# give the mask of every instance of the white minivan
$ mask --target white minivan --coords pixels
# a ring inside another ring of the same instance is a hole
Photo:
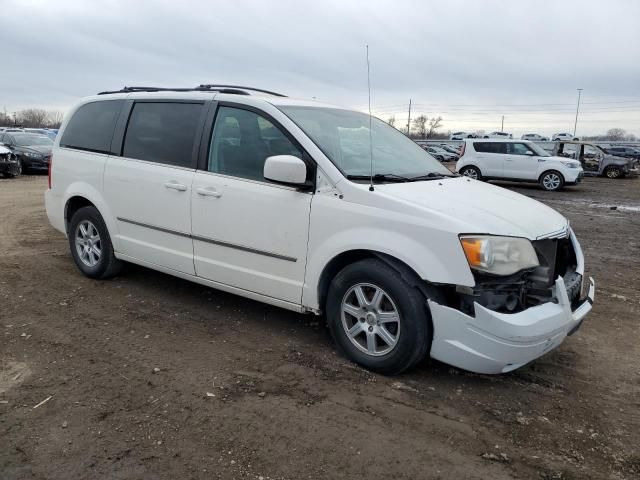
[[[127,261],[209,286],[295,311],[324,314],[339,349],[351,360],[380,373],[397,374],[428,356],[473,372],[496,373],[511,371],[552,350],[579,327],[595,298],[592,278],[584,284],[584,257],[567,219],[547,206],[504,189],[452,173],[399,131],[363,113],[243,87],[204,85],[191,89],[127,88],[84,99],[67,114],[54,146],[45,206],[51,225],[68,236],[72,256],[80,271],[93,279],[114,276]]]
[[[561,190],[565,185],[577,185],[585,175],[580,161],[563,157],[553,156],[535,143],[523,140],[507,140],[479,139],[465,141],[462,153],[456,164],[456,171],[463,175],[478,180],[503,180],[539,183],[542,188],[549,191]]]

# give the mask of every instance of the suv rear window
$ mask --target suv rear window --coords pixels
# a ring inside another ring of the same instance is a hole
[[[71,148],[100,153],[109,153],[115,125],[124,100],[109,100],[89,103],[82,106],[76,111],[66,127],[60,142],[61,147]]]
[[[203,103],[161,102],[137,102],[134,106],[130,116],[124,141],[123,152],[124,157],[183,167],[192,167],[192,155],[196,133],[203,107]]]
[[[476,142],[473,144],[476,152],[483,153],[493,153],[506,154],[506,143],[496,142]]]

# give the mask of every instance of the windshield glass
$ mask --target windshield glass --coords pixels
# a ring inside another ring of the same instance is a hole
[[[371,119],[371,134],[369,129],[370,119],[367,114],[346,110],[322,107],[278,106],[281,110],[295,122],[345,176],[368,176],[371,171],[371,150],[373,154],[373,175],[396,175],[404,177],[414,177],[435,173],[441,175],[452,175],[450,171],[405,135],[375,117]],[[370,150],[370,137],[372,146]]]
[[[16,145],[21,146],[46,145],[44,146],[53,145],[52,140],[45,136],[40,135],[24,134],[19,135],[15,135]]]
[[[536,153],[536,155],[543,157],[548,157],[552,155],[544,149],[538,145],[534,143],[531,143],[527,145]]]

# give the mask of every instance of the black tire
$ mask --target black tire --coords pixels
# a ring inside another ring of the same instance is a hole
[[[564,186],[565,181],[564,178],[560,172],[552,170],[549,170],[540,175],[539,179],[539,183],[542,188],[547,191],[557,191],[561,190]]]
[[[478,167],[472,166],[466,166],[461,169],[459,173],[464,176],[465,176],[478,180],[482,180],[483,178],[481,172]]]
[[[624,175],[622,171],[619,167],[615,166],[610,166],[605,169],[605,177],[613,179],[620,178]]]
[[[74,213],[69,224],[68,235],[69,243],[72,256],[77,266],[82,273],[90,278],[103,279],[109,278],[118,274],[122,267],[122,262],[115,257],[109,233],[105,223],[98,210],[92,206],[87,206],[79,209]],[[94,226],[98,233],[99,239],[95,245],[99,245],[100,255],[97,261],[94,265],[89,265],[82,260],[76,244],[76,238],[79,234],[79,225],[84,222],[89,222]]]
[[[398,374],[416,364],[426,356],[430,349],[432,334],[431,318],[425,298],[418,289],[408,283],[398,271],[379,259],[365,259],[347,266],[335,276],[330,285],[326,303],[326,312],[328,324],[333,338],[342,353],[351,360],[370,370],[389,375]],[[360,284],[367,284],[372,291],[373,287],[381,289],[388,300],[387,304],[395,308],[399,316],[396,330],[393,323],[386,329],[395,332],[396,344],[385,354],[383,349],[389,347],[376,332],[371,333],[373,328],[381,329],[380,324],[375,325],[375,320],[368,317],[364,320],[345,314],[345,322],[352,322],[354,327],[359,322],[363,329],[357,338],[365,344],[370,333],[375,339],[374,345],[383,347],[379,354],[369,354],[362,350],[366,345],[358,348],[350,338],[343,323],[342,310],[344,300],[348,302],[350,291]]]

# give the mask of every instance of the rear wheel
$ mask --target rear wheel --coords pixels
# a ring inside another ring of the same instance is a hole
[[[609,166],[605,171],[606,178],[607,177],[613,179],[618,178],[622,176],[622,172],[620,168],[616,166]]]
[[[331,282],[326,304],[327,319],[333,337],[340,350],[351,360],[371,370],[390,375],[397,374],[411,367],[424,358],[430,349],[431,329],[430,318],[423,295],[403,278],[397,271],[381,260],[375,259],[365,259],[345,267]]]
[[[78,268],[88,277],[102,279],[114,276],[121,270],[122,264],[115,256],[109,234],[103,219],[97,209],[91,205],[79,209],[74,213],[69,224],[68,235],[71,253]]]
[[[555,171],[549,171],[542,174],[539,180],[540,184],[542,188],[548,191],[555,191],[559,190],[563,187],[564,183],[564,178],[559,172]]]
[[[478,180],[482,180],[482,176],[480,171],[477,167],[473,166],[466,166],[461,169],[460,172],[462,175],[470,178]]]

